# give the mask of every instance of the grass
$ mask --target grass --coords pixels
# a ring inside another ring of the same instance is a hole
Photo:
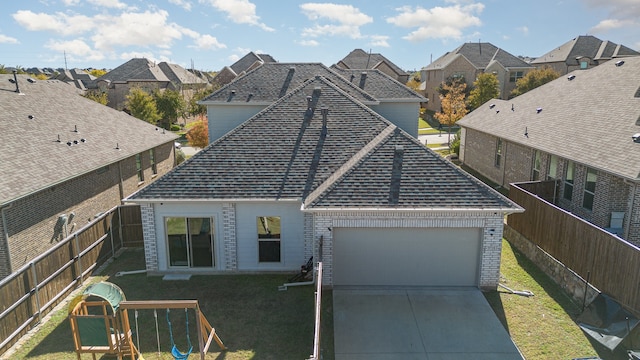
[[[278,286],[286,282],[291,275],[276,274],[266,275],[241,275],[193,276],[187,281],[163,281],[161,277],[151,277],[141,274],[118,277],[113,276],[117,271],[141,269],[144,262],[142,250],[127,250],[100,275],[94,277],[93,281],[107,280],[121,286],[128,300],[180,299],[198,299],[202,311],[229,350],[222,353],[214,342],[205,358],[230,360],[243,359],[307,359],[312,351],[314,315],[314,286],[291,287],[285,291],[279,291]],[[66,307],[53,315],[11,358],[16,359],[75,359],[75,355],[67,312]],[[165,310],[158,311],[158,331],[161,343],[161,355],[157,356],[156,328],[152,309],[139,311],[139,323],[140,349],[146,359],[171,359],[169,334]],[[331,291],[323,295],[323,353],[333,354],[333,328]],[[182,352],[187,350],[185,313],[181,310],[172,310],[170,314],[175,343]],[[190,338],[196,352],[198,347],[194,319],[190,313]],[[129,312],[131,326],[135,331],[134,314]],[[91,359],[90,354],[84,354],[82,359]]]
[[[501,283],[514,290],[528,290],[534,293],[533,298],[511,294],[503,290],[484,294],[486,298],[509,333],[527,360],[548,359],[570,359],[590,357],[620,360],[628,358],[622,349],[613,353],[596,342],[592,342],[575,323],[575,319],[582,311],[581,305],[576,304],[558,285],[508,242],[503,240],[501,271]]]
[[[277,287],[287,280],[288,275],[238,275],[194,276],[188,281],[164,281],[159,277],[148,277],[143,274],[114,277],[116,271],[141,269],[143,261],[143,250],[127,250],[101,274],[95,276],[92,281],[108,280],[120,286],[129,300],[178,299],[198,299],[203,312],[229,350],[221,353],[214,343],[206,358],[222,360],[251,359],[306,359],[312,352],[314,286],[291,287],[286,291],[278,291]],[[534,293],[533,298],[511,294],[504,290],[485,293],[487,300],[527,360],[548,359],[572,359],[596,356],[608,360],[623,360],[628,358],[622,349],[613,353],[587,337],[575,323],[575,319],[581,312],[581,306],[568,297],[564,291],[522,254],[503,240],[501,271],[501,283],[515,290],[528,290]],[[10,359],[75,359],[66,307],[56,313],[45,323],[12,355]],[[170,359],[170,342],[164,312],[160,310],[158,324],[162,353],[157,355],[155,324],[152,312],[141,311],[139,317],[140,347],[146,359]],[[325,359],[333,359],[333,326],[332,293],[328,290],[323,292],[322,335],[322,354]],[[171,314],[175,341],[179,349],[186,350],[186,341],[184,313],[173,309]],[[194,328],[190,327],[192,343],[197,345]],[[91,359],[90,355],[85,354],[82,359]],[[133,328],[134,316],[130,313]]]

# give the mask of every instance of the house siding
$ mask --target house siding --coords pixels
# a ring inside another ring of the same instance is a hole
[[[418,137],[418,121],[420,104],[416,102],[411,103],[403,102],[383,102],[378,105],[372,105],[371,109],[396,125],[414,137]]]
[[[209,134],[209,143],[212,143],[256,114],[266,107],[265,105],[250,105],[245,104],[241,105],[208,105],[207,107]]]
[[[120,204],[122,198],[138,190],[140,186],[146,184],[137,182],[135,156],[123,160],[42,190],[12,202],[10,206],[4,208],[2,215],[7,228],[2,230],[0,244],[0,277],[4,278],[53,246],[104,212]],[[158,175],[165,173],[173,167],[173,143],[168,143],[156,149],[156,157]],[[146,183],[153,181],[149,161],[148,151],[142,154],[144,172],[148,174]],[[164,154],[161,159],[160,154]],[[8,235],[8,240],[4,238]]]
[[[503,230],[503,219],[501,213],[490,216],[475,214],[462,214],[458,217],[454,217],[448,214],[432,214],[400,213],[396,212],[368,213],[330,212],[314,214],[315,239],[323,238],[322,249],[323,273],[323,284],[328,285],[333,285],[333,235],[331,231],[334,227],[351,227],[410,228],[454,228],[482,228],[481,252],[478,286],[483,289],[496,289],[499,279],[499,272],[501,248],[501,242]]]

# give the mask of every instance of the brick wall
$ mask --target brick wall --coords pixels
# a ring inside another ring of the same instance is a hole
[[[134,156],[82,175],[14,201],[2,211],[3,222],[8,226],[0,234],[0,278],[5,277],[22,266],[86,224],[100,214],[120,204],[122,198],[131,194],[171,169],[174,163],[173,144],[172,141],[157,148],[155,156],[159,175],[153,176],[149,161],[149,151],[141,153],[146,181],[138,183]],[[120,180],[122,170],[122,191]],[[8,233],[8,241],[4,237]]]
[[[145,258],[146,270],[149,272],[153,272],[159,270],[158,259],[158,251],[157,247],[155,223],[155,212],[152,204],[140,204],[143,233]]]
[[[471,129],[466,128],[465,131],[465,143],[464,164],[471,168],[495,183],[500,185],[505,188],[508,188],[510,183],[514,182],[529,181],[531,177],[533,158],[533,153],[531,149],[518,144],[503,140],[502,145],[502,154],[500,166],[495,166],[495,162],[496,146],[498,138],[494,136]],[[544,174],[546,177],[546,170],[544,170]]]
[[[224,249],[225,269],[230,271],[237,270],[238,266],[237,246],[236,225],[237,227],[236,216],[236,210],[235,203],[225,203],[223,206],[223,226],[224,236],[223,240],[224,244]]]
[[[626,183],[622,178],[602,171],[598,171],[594,201],[592,211],[583,207],[584,189],[588,167],[578,163],[574,163],[574,178],[573,195],[571,201],[564,199],[564,179],[568,162],[565,158],[559,158],[557,164],[558,191],[557,198],[558,206],[600,227],[609,227],[612,212],[625,212],[623,228],[629,235],[625,239],[638,245],[640,241],[640,207],[639,194],[633,201],[633,192],[634,186]],[[534,152],[531,148],[511,142],[503,141],[503,153],[501,167],[495,167],[495,153],[497,137],[471,129],[464,128],[464,156],[462,160],[464,164],[493,182],[508,189],[510,183],[528,181],[532,180]],[[541,160],[539,181],[547,178],[550,159],[551,155],[541,151]],[[633,215],[628,212],[634,206]]]

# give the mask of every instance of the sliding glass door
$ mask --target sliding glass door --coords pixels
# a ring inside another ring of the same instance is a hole
[[[213,222],[211,218],[166,217],[165,220],[169,266],[172,267],[181,267],[198,268],[207,267],[211,268],[215,267],[214,232]]]

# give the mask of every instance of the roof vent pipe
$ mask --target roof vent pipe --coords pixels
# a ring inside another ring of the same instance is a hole
[[[18,81],[17,76],[17,72],[15,69],[13,72],[15,84],[16,84],[16,88],[15,92],[18,93],[20,93]]]

